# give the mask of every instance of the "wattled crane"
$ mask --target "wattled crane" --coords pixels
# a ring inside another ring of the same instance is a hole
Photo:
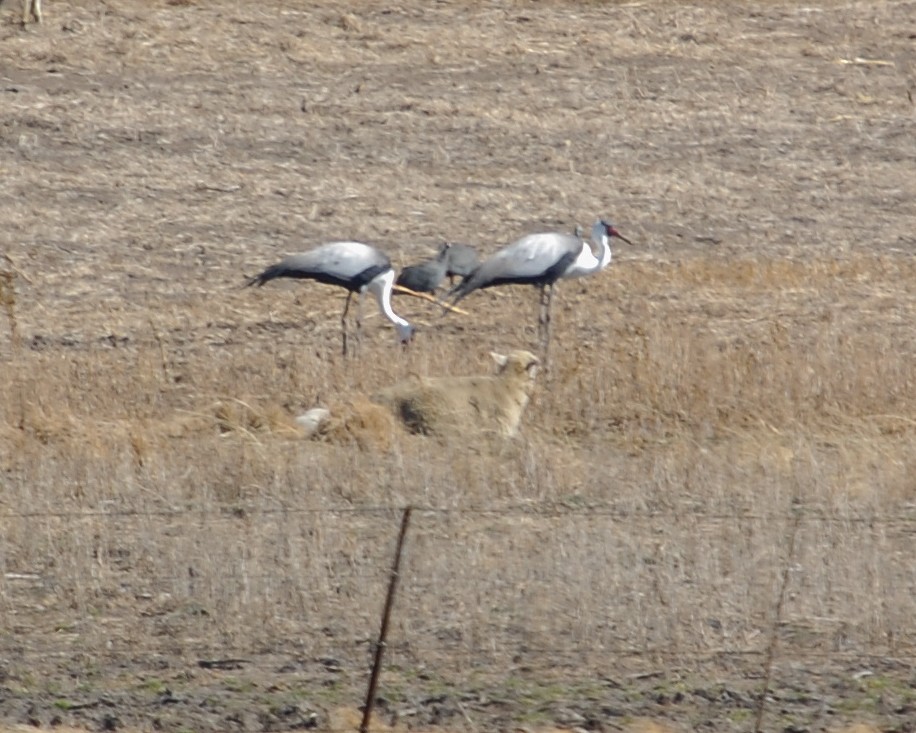
[[[394,313],[391,304],[391,297],[395,276],[390,260],[383,252],[367,244],[350,241],[340,241],[326,244],[304,253],[293,255],[268,268],[247,282],[248,287],[255,284],[261,286],[268,281],[281,277],[313,280],[347,289],[348,293],[341,319],[342,339],[342,352],[346,356],[348,351],[347,315],[353,293],[359,294],[357,313],[356,334],[358,342],[361,329],[362,297],[368,291],[375,296],[382,314],[395,326],[400,343],[408,343],[412,337],[414,329],[408,321]]]
[[[433,293],[438,289],[445,277],[447,268],[450,246],[446,241],[442,246],[437,256],[421,263],[403,268],[398,276],[395,284],[419,293]]]
[[[476,250],[470,245],[458,243],[444,243],[443,248],[448,247],[446,275],[450,278],[450,283],[454,284],[454,277],[465,277],[470,274],[479,264],[479,259]]]
[[[588,241],[577,235],[553,232],[527,235],[498,251],[481,264],[449,293],[453,306],[476,290],[507,284],[534,284],[540,289],[539,335],[546,363],[550,337],[551,308],[554,285],[559,279],[587,276],[603,270],[611,262],[610,238],[616,237],[630,244],[629,240],[622,236],[613,225],[603,220],[598,220],[591,229],[591,243],[599,249],[597,257]]]

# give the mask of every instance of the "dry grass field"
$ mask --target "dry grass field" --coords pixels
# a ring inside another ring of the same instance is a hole
[[[44,23],[20,28],[18,2],[0,11],[0,724],[178,731],[348,729],[364,692],[401,506],[415,505],[376,712],[379,722],[399,729],[752,731],[763,691],[763,731],[916,731],[916,2],[883,0],[745,3],[436,1],[47,0]],[[356,444],[305,441],[288,425],[292,415],[418,374],[455,375],[488,371],[488,351],[536,347],[536,294],[528,287],[477,292],[462,303],[471,314],[443,317],[431,304],[401,296],[395,306],[421,327],[410,349],[398,349],[390,326],[368,306],[359,356],[339,356],[340,289],[289,280],[245,290],[245,279],[287,254],[342,237],[373,242],[401,266],[426,255],[445,237],[492,251],[526,232],[589,226],[598,215],[611,218],[635,246],[619,245],[608,271],[557,287],[550,380],[541,378],[516,441],[386,435]]]

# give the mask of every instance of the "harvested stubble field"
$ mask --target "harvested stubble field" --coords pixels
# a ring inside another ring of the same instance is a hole
[[[0,605],[0,721],[195,731],[346,727],[335,710],[361,702],[399,517],[397,507],[416,505],[380,690],[379,719],[402,726],[478,730],[554,726],[616,731],[646,717],[675,730],[751,731],[764,689],[763,730],[836,730],[860,721],[891,732],[916,730],[916,107],[916,2],[717,3],[491,2],[50,2],[44,24],[21,29],[9,1],[0,16],[0,302]],[[243,280],[284,255],[339,237],[372,241],[405,265],[447,238],[492,250],[526,232],[588,224],[608,215],[636,245],[616,247],[614,264],[600,276],[558,287],[550,383],[541,380],[517,441],[382,435],[361,446],[305,442],[287,427],[289,415],[414,374],[464,374],[487,370],[487,351],[534,347],[536,298],[527,288],[482,292],[465,300],[471,315],[443,318],[425,302],[401,297],[395,306],[422,326],[416,344],[402,353],[383,319],[369,317],[359,358],[339,357],[340,289],[288,281],[246,291]]]

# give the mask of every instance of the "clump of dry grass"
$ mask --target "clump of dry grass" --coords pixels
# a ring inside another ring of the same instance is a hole
[[[11,342],[15,348],[19,346],[20,338],[17,324],[15,311],[16,299],[14,283],[14,276],[12,272],[4,271],[0,271],[0,306],[2,306],[8,322]]]
[[[398,428],[393,416],[390,411],[379,405],[372,402],[364,396],[355,396],[349,399],[339,399],[333,402],[330,411],[330,420],[321,426],[316,436],[317,439],[350,446],[355,446],[362,450],[377,451],[386,451],[391,449],[393,439]]]
[[[249,400],[238,398],[218,402],[213,408],[213,416],[221,432],[266,433],[288,437],[302,437],[302,433],[287,413],[279,405],[273,405],[266,407],[257,407]]]

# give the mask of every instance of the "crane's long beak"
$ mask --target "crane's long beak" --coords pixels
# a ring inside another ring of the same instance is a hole
[[[628,239],[619,233],[615,228],[611,228],[610,231],[611,235],[615,237],[620,239],[633,247],[633,243]]]

